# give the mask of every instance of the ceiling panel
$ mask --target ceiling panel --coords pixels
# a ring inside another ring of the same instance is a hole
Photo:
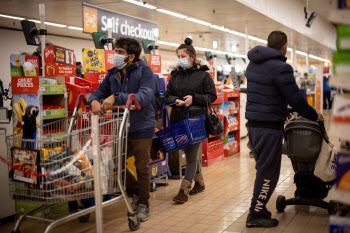
[[[266,40],[269,33],[274,30],[280,30],[285,31],[289,39],[290,48],[294,42],[297,46],[297,49],[305,52],[309,50],[311,54],[326,58],[331,58],[331,50],[308,38],[249,8],[233,0],[194,0],[190,1],[186,0],[150,0],[149,3],[161,8],[180,13],[243,33],[245,32],[245,28],[247,25],[248,34]],[[157,22],[159,30],[159,39],[165,41],[178,43],[182,43],[186,36],[191,35],[196,46],[211,48],[213,39],[218,41],[219,50],[232,52],[232,46],[237,44],[237,53],[244,54],[244,47],[245,39],[231,34],[225,33],[209,27],[196,24],[187,20],[174,17],[149,9],[119,0],[113,1],[91,0],[86,2],[106,9],[119,12],[144,19]],[[29,19],[33,18],[38,19],[38,4],[43,2],[46,6],[46,20],[52,22],[81,27],[82,25],[82,0],[31,0],[23,1],[17,0],[7,1],[1,0],[0,14],[5,14],[25,17]],[[55,34],[68,35],[84,38],[88,38],[90,36],[77,31],[47,26],[50,32]],[[0,26],[7,27],[19,28],[19,21],[0,18]],[[251,48],[262,43],[249,40],[249,47]],[[300,61],[306,60],[304,57],[299,57]]]

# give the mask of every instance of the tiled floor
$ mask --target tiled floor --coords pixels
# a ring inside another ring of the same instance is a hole
[[[151,216],[150,220],[142,224],[138,232],[147,232],[151,233],[164,232],[187,232],[191,233],[204,232],[219,232],[270,233],[277,233],[281,232],[288,233],[296,232],[317,233],[328,232],[328,214],[326,210],[314,207],[287,206],[284,213],[278,213],[275,208],[277,195],[283,194],[288,198],[293,197],[295,189],[293,182],[294,173],[289,159],[283,155],[281,174],[278,185],[268,204],[268,208],[279,221],[279,225],[275,228],[265,229],[261,228],[247,229],[245,223],[252,193],[255,174],[255,161],[249,157],[245,138],[242,142],[242,152],[238,155],[231,156],[223,161],[208,168],[203,168],[206,189],[203,193],[190,197],[190,201],[182,205],[175,205],[171,199],[177,192],[180,184],[179,180],[169,180],[170,185],[166,187],[159,187],[157,191],[151,194]],[[104,209],[104,233],[129,232],[125,205],[122,201]],[[62,232],[89,233],[96,232],[94,215],[93,213],[88,223],[80,223],[77,219],[56,228],[53,232]],[[44,232],[45,224],[26,223],[21,226],[21,232],[26,233]],[[10,232],[15,223],[11,223],[0,227],[0,232]]]

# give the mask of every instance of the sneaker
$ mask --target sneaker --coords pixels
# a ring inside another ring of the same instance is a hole
[[[137,195],[133,195],[133,197],[132,201],[131,206],[134,212],[136,212],[137,211],[139,206],[138,203],[138,196]]]
[[[256,217],[253,217],[250,213],[247,218],[246,225],[246,227],[250,228],[254,227],[258,227],[267,228],[276,227],[278,224],[279,223],[277,219],[273,219],[273,218],[268,219],[264,214],[262,214]]]
[[[264,209],[262,213],[262,215],[268,219],[271,219],[272,215],[272,213],[265,208]]]
[[[143,222],[147,221],[148,220],[150,216],[150,215],[149,211],[150,212],[149,208],[145,205],[144,204],[140,204],[138,207],[137,213],[137,217]]]

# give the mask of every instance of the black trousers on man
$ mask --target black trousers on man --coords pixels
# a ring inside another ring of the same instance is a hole
[[[257,215],[261,214],[263,210],[266,206],[277,184],[279,177],[280,173],[282,150],[283,130],[279,129],[259,128],[248,127],[248,133],[250,142],[252,147],[252,151],[254,155],[256,163],[256,178],[255,180],[253,196],[251,201],[250,214],[257,216]]]

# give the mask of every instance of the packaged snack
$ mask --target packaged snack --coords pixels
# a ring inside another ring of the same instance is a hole
[[[94,173],[93,168],[90,162],[87,157],[83,152],[79,151],[76,153],[80,153],[80,156],[77,161],[79,164],[80,169],[84,172],[85,176],[90,176],[93,180],[94,176]]]

